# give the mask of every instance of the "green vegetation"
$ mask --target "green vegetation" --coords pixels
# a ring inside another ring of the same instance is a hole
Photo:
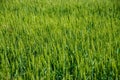
[[[120,12],[118,7],[114,6],[115,4],[111,2],[113,0],[0,0],[0,80],[119,80],[120,78]]]

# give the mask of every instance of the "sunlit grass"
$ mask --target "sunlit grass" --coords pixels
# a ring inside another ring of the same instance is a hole
[[[120,20],[119,9],[109,0],[103,0],[99,1],[93,0],[53,0],[1,0],[0,7],[0,79],[3,80],[68,80],[109,80],[119,80],[120,78],[120,24]]]

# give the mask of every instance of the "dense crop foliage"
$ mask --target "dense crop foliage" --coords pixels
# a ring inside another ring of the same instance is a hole
[[[0,80],[119,80],[120,78],[120,12],[118,7],[113,3],[109,0],[0,0]]]

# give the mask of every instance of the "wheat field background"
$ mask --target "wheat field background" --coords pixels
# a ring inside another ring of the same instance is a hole
[[[120,11],[119,7],[111,0],[0,0],[0,80],[120,80]]]

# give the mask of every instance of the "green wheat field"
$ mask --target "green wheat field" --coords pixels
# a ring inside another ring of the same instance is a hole
[[[120,7],[115,3],[119,3],[112,0],[0,0],[0,80],[120,80]]]

